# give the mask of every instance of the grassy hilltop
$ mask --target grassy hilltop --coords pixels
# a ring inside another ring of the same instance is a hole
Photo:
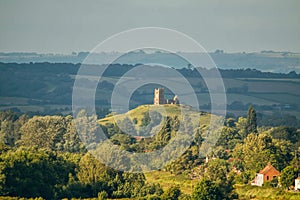
[[[198,111],[189,106],[185,105],[168,104],[162,105],[153,105],[147,104],[149,105],[142,105],[125,113],[119,114],[111,114],[99,120],[100,125],[105,125],[109,123],[115,123],[120,120],[121,121],[125,119],[125,118],[129,118],[131,121],[135,121],[136,126],[137,128],[143,125],[143,120],[147,114],[147,113],[156,112],[160,113],[163,117],[175,117],[182,118],[182,110],[184,110],[184,112],[190,119],[194,126],[195,124],[200,122],[202,124],[207,124],[210,122],[212,115],[209,113]]]

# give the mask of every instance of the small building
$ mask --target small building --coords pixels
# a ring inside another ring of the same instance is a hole
[[[295,179],[295,190],[300,190],[300,177],[299,177]]]
[[[175,95],[173,99],[168,99],[166,100],[166,104],[178,104],[179,103],[177,95]]]
[[[179,102],[177,95],[175,95],[173,99],[165,99],[164,94],[164,88],[158,88],[154,90],[154,105],[167,104],[178,104]]]
[[[263,169],[257,174],[256,175],[255,179],[251,182],[251,185],[262,186],[265,182],[272,181],[274,178],[279,176],[280,174],[280,172],[269,163],[268,163],[266,167]]]
[[[212,155],[210,159],[208,155],[206,155],[206,159],[205,157],[204,163],[207,163],[211,161],[216,159],[215,155]]]

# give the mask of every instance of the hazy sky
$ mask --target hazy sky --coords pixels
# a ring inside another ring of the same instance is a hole
[[[244,51],[248,52],[266,50],[289,51],[300,52],[300,0],[294,0],[50,0],[46,1],[40,0],[0,0],[0,52],[20,52],[67,53],[90,50],[108,37],[119,32],[132,28],[150,26],[170,28],[185,33],[196,40],[209,51],[221,48],[227,52],[237,52]]]

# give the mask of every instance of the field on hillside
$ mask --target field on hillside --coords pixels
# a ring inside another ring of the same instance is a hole
[[[299,200],[300,198],[300,192],[288,191],[283,190],[285,189],[279,188],[265,187],[261,187],[246,185],[235,185],[236,191],[239,195],[239,199],[244,200],[251,200],[249,199],[258,200]]]
[[[239,195],[239,199],[244,200],[251,200],[249,199],[258,200],[270,200],[268,199],[277,200],[296,200],[300,199],[300,192],[284,191],[283,189],[267,187],[259,187],[247,185],[235,185],[235,190]],[[186,194],[191,194],[195,186],[199,180],[197,179],[190,179],[188,174],[184,174],[176,175],[169,173],[171,172],[159,171],[155,171],[153,172],[149,172],[145,174],[146,178],[146,182],[151,183],[160,183],[164,190],[170,187],[170,186],[179,185],[182,192]]]
[[[163,187],[161,188],[166,189],[170,187],[171,186],[179,185],[182,192],[186,194],[191,194],[195,185],[196,185],[199,180],[195,179],[191,180],[189,177],[189,174],[184,174],[176,175],[169,173],[171,172],[159,171],[152,171],[154,172],[149,172],[145,173],[146,181],[146,182],[151,183],[158,183]]]

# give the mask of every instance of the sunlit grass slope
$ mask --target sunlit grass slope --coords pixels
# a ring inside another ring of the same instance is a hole
[[[132,120],[136,119],[138,127],[139,126],[140,126],[144,117],[145,113],[152,112],[150,111],[155,111],[159,112],[162,116],[174,117],[176,116],[180,119],[182,119],[182,109],[184,114],[184,115],[189,118],[185,118],[185,120],[188,120],[195,125],[200,123],[201,124],[209,124],[212,115],[208,113],[200,112],[196,110],[189,106],[185,105],[165,104],[167,105],[142,105],[125,113],[121,114],[117,114],[100,119],[99,122],[102,126],[108,123],[116,123],[116,121],[120,120],[124,120],[126,117]]]

